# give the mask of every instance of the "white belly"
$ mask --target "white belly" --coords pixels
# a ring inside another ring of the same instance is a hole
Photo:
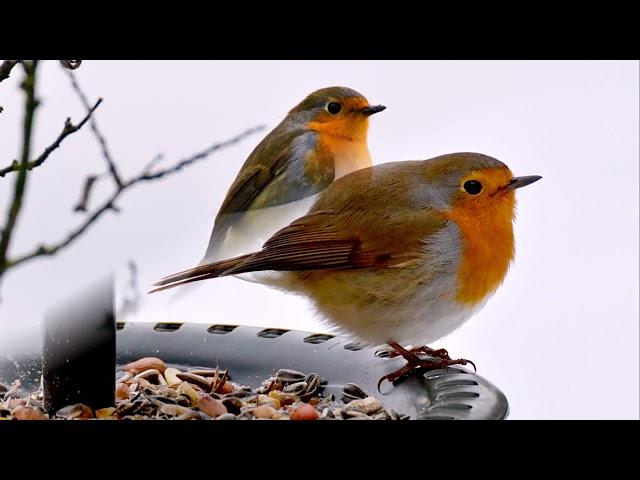
[[[226,259],[261,250],[264,243],[277,232],[295,220],[305,215],[316,200],[319,193],[301,200],[263,209],[247,211],[228,231],[220,247],[215,254],[201,260],[200,265],[211,262]],[[261,283],[271,274],[260,272],[240,274],[235,277],[248,281]]]
[[[426,239],[424,257],[395,267],[380,269],[310,272],[283,272],[280,282],[272,281],[272,285],[306,295],[312,300],[318,313],[335,329],[355,336],[366,343],[382,344],[392,340],[405,345],[427,345],[451,333],[483,307],[488,297],[473,306],[462,304],[456,300],[458,281],[460,238],[457,226],[450,224],[438,233]]]

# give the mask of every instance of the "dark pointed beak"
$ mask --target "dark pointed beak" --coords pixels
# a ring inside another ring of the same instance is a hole
[[[535,182],[541,179],[542,177],[538,175],[531,175],[533,176],[528,176],[514,177],[511,181],[506,188],[509,190],[514,190],[526,186]]]
[[[369,116],[382,111],[386,109],[386,106],[382,105],[377,105],[373,106],[369,106],[361,109],[360,112],[367,116]]]

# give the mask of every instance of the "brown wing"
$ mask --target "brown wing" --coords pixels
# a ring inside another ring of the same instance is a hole
[[[249,256],[222,273],[224,276],[254,271],[267,270],[289,271],[339,269],[348,270],[392,267],[421,258],[424,254],[424,239],[446,225],[446,220],[432,210],[397,212],[404,217],[401,221],[397,218],[390,222],[380,221],[376,224],[367,225],[362,222],[355,221],[347,215],[335,213],[329,211],[319,212],[303,217],[277,233],[266,242],[261,251]]]
[[[422,200],[423,196],[414,194],[424,188],[421,178],[422,162],[394,162],[356,171],[332,183],[321,195],[309,214],[297,220],[271,237],[260,250],[232,267],[223,274],[229,275],[256,270],[354,269],[392,267],[424,256],[424,241],[447,224],[446,219]]]
[[[309,213],[273,235],[264,245],[261,251],[232,259],[200,266],[195,269],[167,277],[156,284],[170,288],[187,282],[260,270],[298,271],[303,270],[390,268],[422,258],[427,248],[428,239],[447,225],[448,220],[431,207],[427,196],[417,189],[424,188],[420,176],[421,162],[397,162],[357,171],[338,180],[324,191]],[[418,183],[410,185],[413,178]]]

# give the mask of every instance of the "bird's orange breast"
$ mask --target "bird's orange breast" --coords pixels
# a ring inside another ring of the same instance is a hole
[[[469,200],[442,214],[458,225],[462,236],[462,245],[461,260],[458,273],[458,289],[456,297],[461,304],[474,305],[482,301],[499,287],[505,277],[515,252],[513,228],[513,221],[515,209],[515,196],[513,192],[503,193],[499,198],[488,198],[484,201]]]
[[[347,120],[327,123],[311,122],[307,126],[318,133],[318,141],[317,145],[318,153],[317,158],[332,159],[334,163],[335,179],[339,178],[361,168],[372,166],[371,158],[367,143],[367,136],[368,122],[365,118],[357,121]]]

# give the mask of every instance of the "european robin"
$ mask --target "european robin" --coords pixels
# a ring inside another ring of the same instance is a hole
[[[274,233],[308,211],[317,195],[335,180],[355,170],[371,166],[371,159],[367,143],[368,117],[385,109],[382,105],[371,106],[363,95],[347,87],[329,87],[313,92],[291,110],[285,118],[259,143],[246,160],[229,190],[216,217],[205,256],[200,264],[257,250]]]
[[[380,379],[392,381],[418,368],[438,368],[469,362],[464,359],[452,360],[446,351],[420,347],[410,350],[401,345],[428,345],[455,330],[482,307],[503,281],[514,255],[515,190],[539,180],[540,176],[514,177],[507,166],[494,158],[476,153],[455,153],[423,161],[394,162],[358,170],[336,181],[321,193],[309,212],[272,236],[259,251],[171,275],[158,282],[156,291],[195,281],[246,272],[269,271],[262,279],[264,284],[308,296],[317,310],[331,325],[373,344],[387,343],[408,361],[405,367]],[[419,358],[416,353],[430,353],[431,359]]]

